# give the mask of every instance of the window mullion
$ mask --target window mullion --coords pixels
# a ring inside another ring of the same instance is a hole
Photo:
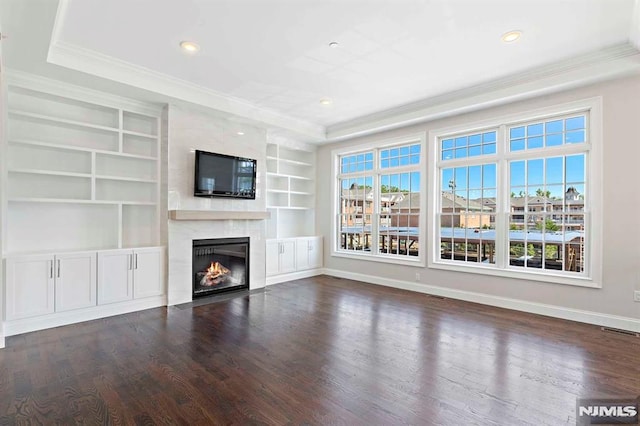
[[[371,222],[371,237],[372,253],[376,255],[379,254],[379,240],[380,242],[379,234],[380,212],[380,193],[381,189],[380,184],[380,149],[374,150],[373,185],[374,190],[373,195],[372,224]]]
[[[497,139],[497,189],[497,207],[496,218],[495,241],[496,267],[503,270],[508,265],[509,245],[509,218],[510,192],[508,163],[505,157],[507,150],[507,133],[505,125],[501,125],[498,130]]]

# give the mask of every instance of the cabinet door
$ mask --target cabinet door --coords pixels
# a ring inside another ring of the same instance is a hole
[[[161,248],[151,248],[147,249],[135,249],[133,255],[133,284],[134,298],[140,298],[160,295],[164,294],[165,285],[164,280],[164,265],[163,256],[164,250]]]
[[[309,238],[297,238],[295,243],[296,247],[296,262],[297,270],[305,270],[310,268],[309,257],[309,251],[310,243]]]
[[[322,237],[312,237],[308,239],[308,249],[309,269],[313,269],[322,267],[323,263],[323,241]]]
[[[105,304],[129,300],[133,299],[133,250],[118,250],[98,252],[98,304]]]
[[[279,273],[279,252],[280,248],[278,240],[267,240],[266,245],[266,275],[269,276],[275,275]]]
[[[94,306],[96,305],[96,252],[83,252],[58,255],[55,256],[55,311],[58,312]]]
[[[284,240],[280,242],[279,272],[282,273],[292,272],[296,270],[296,251],[295,240]]]
[[[39,255],[10,258],[6,260],[6,320],[13,320],[47,314],[54,312],[54,255]]]

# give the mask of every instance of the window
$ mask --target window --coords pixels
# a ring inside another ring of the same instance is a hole
[[[430,221],[434,228],[433,254],[429,259],[430,266],[442,268],[537,279],[553,282],[593,286],[598,286],[600,270],[596,230],[592,224],[600,220],[599,186],[600,164],[598,141],[593,138],[600,126],[599,101],[582,102],[537,112],[534,117],[512,116],[470,131],[461,128],[431,133],[433,144],[432,176],[435,196]]]
[[[337,180],[338,193],[336,229],[337,235],[334,253],[341,255],[352,255],[376,257],[391,261],[421,262],[424,257],[424,226],[420,226],[425,212],[421,208],[421,179],[424,175],[420,172],[424,141],[424,137],[413,137],[358,152],[336,153],[338,167]]]

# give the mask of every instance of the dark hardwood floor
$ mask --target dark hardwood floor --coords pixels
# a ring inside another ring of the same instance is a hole
[[[575,424],[577,397],[640,396],[640,338],[603,331],[598,327],[323,276],[272,286],[266,290],[207,304],[156,309],[7,338],[7,348],[0,351],[0,424],[190,424],[348,425],[445,424],[552,425]]]

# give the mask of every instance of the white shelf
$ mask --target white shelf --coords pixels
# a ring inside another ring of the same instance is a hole
[[[157,157],[151,156],[139,155],[126,153],[115,151],[103,150],[67,145],[37,141],[20,139],[10,139],[8,143],[12,144],[29,145],[33,146],[48,147],[64,150],[78,151],[91,153],[92,152],[102,155],[107,155],[123,157],[140,159],[142,160],[157,161]]]
[[[157,136],[155,135],[148,134],[144,133],[131,131],[123,130],[122,133],[128,135],[140,137],[145,138],[153,139],[153,140],[157,139]]]
[[[133,178],[117,176],[100,175],[96,175],[95,178],[98,179],[110,180],[123,181],[135,182],[150,183],[157,183],[157,180],[153,179],[145,179]]]
[[[314,195],[315,187],[315,152],[295,149],[272,143],[267,143],[267,207],[272,213],[272,218],[267,223],[267,238],[293,237],[310,235],[315,228],[315,199]]]
[[[310,207],[304,207],[284,206],[269,206],[268,204],[267,208],[270,209],[274,209],[293,210],[310,210],[314,208]]]
[[[153,202],[135,201],[122,201],[100,200],[78,199],[49,198],[29,198],[13,197],[8,199],[9,202],[32,203],[44,203],[77,204],[88,204],[111,205],[131,205],[150,206],[154,206],[158,203]]]
[[[282,163],[285,163],[297,165],[308,166],[313,166],[313,164],[308,162],[296,160],[293,160],[281,158],[278,160]]]
[[[271,176],[284,177],[293,179],[306,180],[313,180],[313,178],[311,177],[303,176],[299,175],[283,174],[281,173],[267,172],[267,176]]]
[[[13,111],[9,111],[9,115],[19,116],[20,117],[29,118],[57,123],[65,125],[69,125],[79,127],[104,131],[114,132],[118,132],[119,129],[110,127],[86,123],[78,121],[65,119],[47,115],[26,112],[24,111],[11,110]]]
[[[9,169],[8,172],[11,173],[17,173],[34,174],[43,175],[60,176],[79,177],[83,177],[90,178],[92,174],[84,173],[80,173],[64,172],[48,170],[26,169]]]
[[[8,87],[7,154],[7,189],[6,220],[2,225],[6,252],[25,253],[40,250],[61,251],[95,249],[115,249],[127,247],[157,246],[160,242],[161,207],[160,202],[160,112],[153,116],[139,111],[151,111],[145,105],[123,101],[121,109],[111,100],[108,105],[103,104],[103,98],[81,88],[69,89],[74,95],[66,97],[62,90],[37,91],[11,82]]]

